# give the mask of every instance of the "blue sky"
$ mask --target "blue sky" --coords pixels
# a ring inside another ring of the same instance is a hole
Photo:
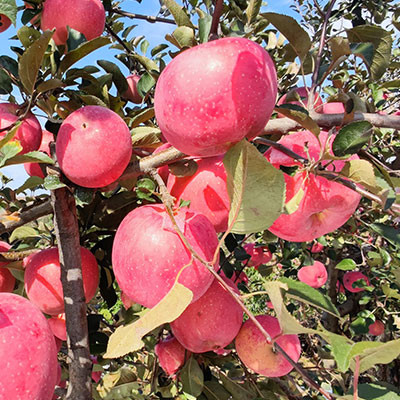
[[[139,20],[132,20],[125,18],[125,25],[134,24],[138,26],[131,32],[131,36],[137,36],[144,35],[150,43],[149,50],[157,44],[165,42],[164,36],[174,30],[174,25],[160,23],[154,24]],[[160,7],[159,0],[143,0],[141,4],[133,0],[126,0],[121,3],[121,8],[126,11],[140,14],[151,15],[157,15]],[[10,46],[17,45],[18,47],[19,41],[11,39],[22,25],[18,20],[16,28],[12,26],[6,31],[0,34],[0,55],[7,55],[15,59],[15,54],[10,50]],[[22,165],[16,166],[3,168],[0,172],[13,179],[13,182],[9,185],[13,188],[19,187],[28,177]],[[114,56],[120,52],[118,51],[102,48],[93,53],[81,61],[81,65],[96,64],[96,59],[107,59],[115,61]],[[290,0],[271,0],[265,8],[264,6],[262,11],[277,12],[294,16],[296,15],[288,6],[293,2]],[[129,72],[120,62],[116,62],[127,76]],[[6,101],[8,96],[0,95],[0,102]],[[23,5],[23,1],[17,0],[17,6]],[[18,19],[21,18],[22,13],[18,13]],[[42,118],[41,123],[45,123]]]

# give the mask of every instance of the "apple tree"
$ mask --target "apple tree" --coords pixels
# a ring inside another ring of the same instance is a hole
[[[400,7],[395,1],[293,0],[290,5],[292,16],[274,12],[260,0],[162,0],[152,16],[143,14],[144,1],[58,0],[0,0],[0,33],[14,55],[0,55],[0,167],[23,165],[29,177],[20,187],[11,189],[12,179],[1,174],[0,201],[0,400],[101,399],[389,399],[399,398],[400,323],[398,308],[400,296],[400,170],[399,51]],[[138,19],[157,27],[167,25],[171,30],[160,43],[150,43],[135,24]],[[19,25],[14,38],[8,36],[10,25]]]

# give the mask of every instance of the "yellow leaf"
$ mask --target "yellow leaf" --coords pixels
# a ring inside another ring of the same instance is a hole
[[[376,182],[374,170],[373,165],[369,162],[365,160],[359,159],[347,161],[344,167],[341,172],[341,174],[349,178],[356,183],[363,185],[369,188],[373,188],[376,186]]]

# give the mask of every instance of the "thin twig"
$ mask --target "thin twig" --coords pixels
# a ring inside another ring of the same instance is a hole
[[[128,12],[115,8],[111,8],[111,12],[133,19],[139,19],[144,20],[150,23],[160,22],[165,23],[176,25],[175,21],[171,19],[161,17],[151,16],[133,13]]]
[[[280,143],[267,139],[261,137],[257,137],[251,141],[255,142],[254,143],[267,145],[272,147],[278,150],[294,159],[302,161],[304,164],[308,163],[308,159],[294,152]]]
[[[360,356],[356,356],[355,359],[355,368],[353,382],[353,400],[358,400],[358,384],[360,369]]]
[[[110,25],[106,23],[105,26],[106,29],[110,34],[125,50],[129,55],[132,52],[125,43],[113,30]]]

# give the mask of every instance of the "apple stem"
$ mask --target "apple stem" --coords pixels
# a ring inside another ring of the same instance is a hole
[[[215,0],[215,6],[212,21],[209,37],[209,41],[213,40],[218,39],[219,35],[218,34],[218,27],[220,22],[220,18],[222,14],[223,10],[223,0]]]

